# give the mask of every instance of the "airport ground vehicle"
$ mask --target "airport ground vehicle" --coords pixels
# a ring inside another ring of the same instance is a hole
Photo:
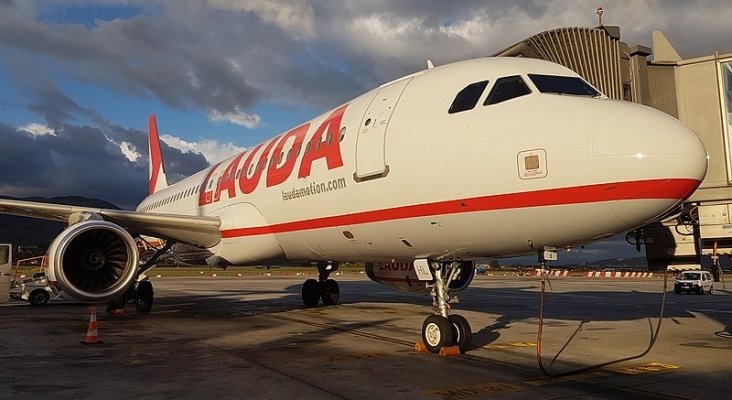
[[[690,271],[684,271],[678,274],[674,286],[674,292],[677,294],[681,294],[682,292],[704,294],[713,292],[713,279],[710,271],[692,270]]]
[[[64,299],[60,294],[55,294],[49,285],[45,274],[36,274],[31,280],[16,282],[11,285],[11,297],[18,300],[28,301],[31,305],[38,306],[47,304],[49,301],[53,300]]]

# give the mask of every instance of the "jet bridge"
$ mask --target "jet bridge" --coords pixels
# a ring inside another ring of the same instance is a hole
[[[645,247],[649,270],[700,268],[718,264],[719,256],[732,257],[732,134],[732,53],[711,55],[690,59],[683,59],[659,30],[652,33],[652,47],[630,45],[620,40],[620,27],[602,25],[592,28],[559,28],[539,33],[494,54],[495,56],[539,58],[555,62],[574,70],[611,98],[641,103],[668,113],[683,122],[697,134],[705,145],[709,154],[709,168],[703,183],[683,207],[660,222],[646,226],[628,235],[628,241],[640,248]],[[718,269],[712,268],[717,280]]]

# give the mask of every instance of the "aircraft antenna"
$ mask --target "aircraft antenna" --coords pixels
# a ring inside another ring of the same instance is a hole
[[[598,6],[596,10],[596,14],[598,15],[599,25],[599,26],[603,26],[602,19],[602,15],[604,11],[602,6]]]

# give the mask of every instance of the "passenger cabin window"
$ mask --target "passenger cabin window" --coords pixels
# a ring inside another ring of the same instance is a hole
[[[567,94],[571,95],[596,97],[601,95],[601,93],[594,89],[585,81],[578,77],[547,75],[533,74],[527,74],[540,92],[544,93]]]
[[[484,91],[489,81],[485,81],[477,82],[470,84],[464,88],[457,94],[448,111],[449,114],[452,114],[473,109],[477,104],[480,97]]]
[[[526,95],[531,93],[531,91],[524,81],[520,76],[510,76],[501,78],[496,81],[485,102],[484,105],[488,105],[495,104],[518,97]]]

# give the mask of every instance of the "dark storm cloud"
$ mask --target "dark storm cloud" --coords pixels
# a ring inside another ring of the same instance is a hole
[[[102,116],[97,113],[94,109],[82,107],[69,97],[62,92],[51,82],[42,85],[32,84],[33,90],[33,99],[28,106],[29,109],[44,117],[49,126],[54,128],[62,126],[64,123],[78,116],[90,119],[100,126],[108,127],[107,123]]]
[[[0,194],[14,196],[44,196],[77,195],[106,200],[115,204],[128,207],[135,205],[147,195],[148,164],[146,155],[142,154],[135,162],[130,161],[121,151],[118,143],[126,142],[132,144],[139,153],[146,153],[147,145],[146,135],[142,132],[114,127],[107,133],[96,127],[64,125],[57,128],[55,134],[35,136],[7,125],[0,124],[0,146],[4,151],[0,163],[3,178],[0,184]],[[171,183],[204,168],[208,165],[204,157],[197,153],[184,153],[163,143],[163,150],[168,178]]]
[[[336,7],[331,3],[313,2],[317,18],[328,22],[318,24],[318,37],[339,51],[357,75],[365,77],[373,76],[379,82],[424,68],[426,58],[431,58],[437,65],[468,58],[489,55],[530,36],[548,29],[571,26],[590,27],[597,25],[596,4],[575,0],[541,1],[537,0],[495,1],[466,1],[456,2],[407,0],[396,2],[385,0],[372,1],[347,1],[345,7]],[[723,53],[732,52],[728,39],[732,34],[732,3],[707,0],[690,1],[628,0],[609,0],[601,2],[604,8],[603,23],[620,26],[622,39],[628,43],[650,45],[652,30],[662,30],[684,58],[713,54],[716,49]]]
[[[224,44],[201,42],[194,32],[190,32],[185,24],[177,25],[173,21],[155,16],[139,16],[129,20],[99,21],[100,25],[92,29],[77,25],[73,26],[44,23],[9,12],[0,15],[0,43],[7,47],[55,60],[53,69],[64,71],[81,81],[104,84],[119,90],[144,96],[153,95],[172,107],[198,107],[226,112],[252,107],[258,95],[258,90],[249,85],[243,72],[227,62],[220,50]],[[15,72],[23,76],[23,70]]]
[[[559,1],[519,0],[510,2],[469,0],[460,2],[409,0],[400,1],[284,2],[210,0],[205,2],[193,1],[112,2],[108,4],[136,4],[149,13],[131,18],[108,21],[97,20],[94,26],[56,24],[35,20],[33,10],[7,11],[0,15],[0,43],[7,49],[46,57],[54,62],[54,68],[85,82],[99,83],[117,90],[141,96],[155,96],[172,107],[214,110],[224,113],[250,110],[260,99],[320,109],[339,104],[380,83],[423,68],[428,57],[438,64],[490,54],[540,31],[565,26],[596,26],[595,4],[569,0]],[[731,35],[732,4],[715,1],[608,0],[603,2],[605,23],[620,25],[624,39],[633,44],[650,44],[650,31],[663,29],[684,57],[731,51],[727,39]]]

